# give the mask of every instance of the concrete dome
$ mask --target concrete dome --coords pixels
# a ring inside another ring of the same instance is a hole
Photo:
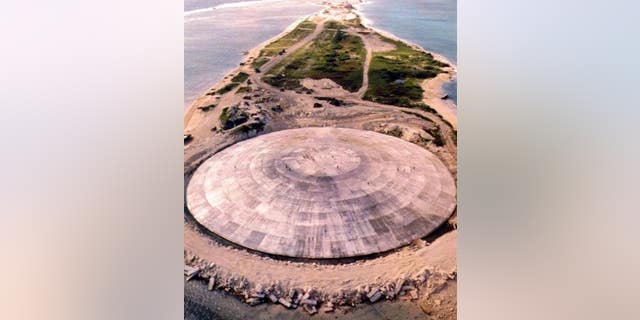
[[[456,189],[452,176],[439,159],[421,147],[397,138],[369,131],[339,128],[303,128],[275,132],[240,142],[212,156],[197,169],[189,183],[186,196],[188,208],[198,222],[221,237],[245,247],[270,254],[308,258],[333,258],[359,256],[386,251],[402,246],[429,234],[451,215],[456,205]]]

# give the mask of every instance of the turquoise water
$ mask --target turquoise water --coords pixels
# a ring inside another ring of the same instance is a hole
[[[457,0],[372,0],[362,6],[362,11],[373,27],[387,31],[399,37],[415,43],[430,51],[443,55],[453,62],[457,64]],[[445,91],[449,94],[449,97],[457,103],[457,83],[453,82],[444,86]]]

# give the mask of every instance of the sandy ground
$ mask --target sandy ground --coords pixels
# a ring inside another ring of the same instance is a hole
[[[370,259],[344,264],[325,264],[283,261],[263,256],[257,259],[255,254],[243,249],[229,247],[210,240],[207,236],[185,226],[185,250],[199,253],[199,257],[214,262],[219,273],[231,275],[243,275],[251,283],[267,286],[275,279],[280,279],[282,285],[287,288],[300,288],[313,287],[323,292],[331,293],[378,284],[394,283],[399,279],[426,279],[431,273],[438,272],[445,274],[454,274],[456,270],[456,257],[450,252],[456,252],[457,232],[452,231],[437,239],[432,244],[428,245],[423,241],[419,241],[414,245],[406,247],[376,259]]]
[[[443,84],[451,81],[455,79],[455,70],[450,69],[450,74],[440,74],[434,78],[423,81],[421,86],[424,91],[423,102],[436,110],[447,121],[451,124],[454,129],[457,129],[457,107],[451,99],[442,99],[446,94],[443,89]]]
[[[345,90],[339,85],[330,79],[321,79],[317,80],[313,79],[305,79],[301,82],[304,87],[312,89],[317,95],[324,96],[347,96],[351,94],[349,91]]]
[[[443,83],[455,77],[455,65],[450,68],[449,73],[424,82],[425,94],[424,101],[439,112],[446,122],[437,115],[419,110],[383,105],[360,99],[362,92],[352,93],[343,89],[331,80],[302,80],[303,85],[314,90],[312,95],[290,91],[281,91],[262,82],[260,77],[281,60],[313,39],[322,29],[320,24],[313,34],[297,43],[282,56],[278,56],[261,68],[262,74],[255,73],[248,63],[237,68],[209,91],[213,91],[229,83],[231,77],[240,71],[249,73],[253,92],[249,94],[202,95],[185,114],[185,132],[194,138],[185,146],[185,184],[197,166],[216,152],[238,141],[269,132],[291,128],[315,126],[334,126],[382,132],[401,132],[401,138],[422,146],[433,153],[441,160],[456,179],[457,175],[457,149],[453,131],[457,125],[455,107],[451,101],[441,99]],[[418,241],[413,244],[388,253],[365,258],[337,261],[291,261],[252,252],[229,243],[203,229],[185,212],[184,238],[187,263],[198,263],[227,281],[246,281],[249,288],[279,285],[284,288],[305,288],[314,287],[326,295],[335,295],[347,291],[363,291],[375,286],[393,286],[400,278],[417,287],[417,304],[426,314],[437,315],[443,319],[455,319],[455,291],[457,230],[447,226],[436,236]],[[254,116],[265,118],[265,131],[234,135],[220,130],[219,116],[222,108],[237,104]],[[372,52],[392,50],[393,46],[370,35],[360,34],[363,38],[368,52],[367,67]],[[352,10],[337,9],[338,13],[330,11],[310,18],[319,23],[328,18],[348,17]],[[322,101],[320,107],[313,107],[319,102],[313,96],[330,96],[342,99],[346,105],[337,107]],[[297,25],[299,20],[281,34],[253,49],[247,55],[247,60],[257,57],[262,47],[291,30]],[[438,129],[446,143],[442,147],[426,141],[433,138],[425,129]],[[379,30],[372,30],[392,38],[398,38]],[[200,109],[212,105],[216,107]],[[454,216],[449,223],[456,221]]]

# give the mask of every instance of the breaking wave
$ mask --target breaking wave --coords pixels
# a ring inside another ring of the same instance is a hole
[[[255,5],[273,2],[278,2],[284,0],[252,0],[248,1],[232,2],[224,3],[220,4],[214,7],[212,7],[197,9],[184,12],[184,16],[188,16],[200,13],[209,12],[215,10],[229,8],[234,8],[249,7]]]

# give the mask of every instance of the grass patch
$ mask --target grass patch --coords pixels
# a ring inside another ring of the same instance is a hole
[[[270,58],[279,54],[288,48],[301,40],[313,32],[316,27],[316,23],[307,20],[303,21],[290,32],[282,37],[266,45],[260,52],[257,58],[252,61],[251,65],[254,69],[258,69],[268,62]]]
[[[228,107],[224,107],[219,117],[220,122],[224,124],[224,123],[228,122],[230,116],[229,109]]]
[[[248,121],[249,119],[248,115],[244,111],[240,109],[236,106],[230,107],[225,107],[221,112],[219,119],[223,129],[227,130],[240,125]]]
[[[261,50],[259,57],[269,57],[277,55],[283,50],[291,46],[304,38],[310,34],[315,30],[316,23],[306,20],[296,26],[293,30],[282,37],[270,43]]]
[[[255,69],[258,69],[268,62],[270,58],[279,54],[312,33],[316,27],[316,23],[306,20],[296,26],[293,30],[282,37],[270,43],[264,47],[256,58],[251,62],[251,66]]]
[[[335,29],[333,30],[342,29],[344,28],[344,25],[339,22],[335,21],[329,21],[324,24],[325,29]]]
[[[239,72],[238,74],[234,76],[231,80],[233,82],[241,83],[245,81],[249,78],[249,75],[247,73],[243,72]]]
[[[242,72],[240,72],[234,76],[231,80],[233,82],[231,82],[215,92],[218,94],[222,95],[227,93],[231,91],[249,78],[249,74]]]
[[[327,23],[325,30],[312,42],[294,53],[282,61],[271,70],[267,76],[263,77],[263,81],[275,86],[287,89],[298,86],[299,80],[305,78],[320,79],[327,78],[332,80],[347,90],[355,93],[362,85],[362,75],[366,52],[364,45],[360,37],[347,34],[342,30],[343,26],[335,21]],[[335,26],[333,30],[329,26]]]
[[[246,93],[250,93],[254,90],[250,87],[248,86],[244,86],[239,88],[236,90],[236,94]]]
[[[264,82],[275,87],[290,90],[295,90],[303,87],[299,79],[293,79],[286,76],[280,74],[275,75],[269,75],[262,78]]]
[[[254,69],[258,69],[268,62],[270,59],[266,57],[262,57],[262,56],[257,58],[253,61],[252,61],[251,65]],[[259,72],[258,70],[257,72]]]
[[[231,82],[223,87],[217,91],[216,92],[216,93],[221,95],[229,92],[235,88],[239,85],[239,83],[233,82]]]
[[[378,35],[384,41],[393,44],[397,49],[385,52],[377,52],[373,54],[369,72],[369,87],[363,99],[376,102],[393,105],[408,107],[420,107],[419,101],[422,100],[423,91],[420,85],[422,80],[435,77],[440,73],[444,72],[441,68],[448,66],[448,65],[439,61],[435,60],[432,54],[417,50],[400,41],[395,40]]]
[[[216,104],[210,104],[208,105],[199,107],[197,108],[205,112],[210,111],[210,110],[215,108],[216,106]]]

